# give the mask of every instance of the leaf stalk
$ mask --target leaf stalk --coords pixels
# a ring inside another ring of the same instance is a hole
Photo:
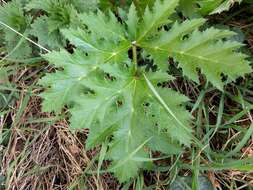
[[[135,74],[138,74],[138,67],[137,54],[136,41],[133,41],[132,44],[132,51],[133,57],[134,71]]]

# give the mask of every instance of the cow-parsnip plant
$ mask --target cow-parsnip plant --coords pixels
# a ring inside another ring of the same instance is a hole
[[[198,82],[200,72],[209,82],[222,91],[224,77],[231,81],[250,72],[251,68],[246,60],[246,56],[236,50],[243,45],[241,43],[225,40],[235,34],[231,31],[212,28],[201,30],[200,27],[205,23],[204,19],[185,20],[184,22],[172,22],[169,18],[179,4],[179,0],[157,0],[151,8],[147,7],[143,15],[139,17],[133,3],[127,14],[123,15],[120,19],[111,12],[105,14],[100,11],[80,14],[79,19],[83,21],[84,25],[78,29],[72,28],[61,30],[62,34],[76,47],[74,53],[70,54],[66,50],[54,51],[44,56],[50,63],[59,69],[54,73],[49,73],[38,82],[48,89],[40,95],[43,97],[43,111],[59,113],[66,105],[70,114],[70,124],[71,130],[89,128],[89,134],[86,144],[87,148],[92,148],[107,142],[107,146],[105,160],[111,160],[111,165],[107,170],[114,173],[122,183],[134,177],[142,170],[150,167],[150,163],[154,160],[152,152],[158,151],[167,156],[180,154],[184,146],[190,147],[192,141],[197,141],[192,132],[192,118],[189,112],[184,108],[184,103],[188,101],[187,97],[170,89],[160,87],[159,83],[173,79],[173,77],[168,75],[168,58],[173,59],[188,79]],[[142,59],[148,59],[153,61],[157,68],[152,70],[140,63]]]

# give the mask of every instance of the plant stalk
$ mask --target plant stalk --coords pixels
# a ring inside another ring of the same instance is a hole
[[[137,50],[136,45],[135,43],[137,42],[132,42],[132,48],[133,58],[134,70],[135,74],[138,70],[137,54]]]

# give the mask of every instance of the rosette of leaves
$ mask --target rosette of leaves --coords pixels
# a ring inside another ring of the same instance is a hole
[[[238,77],[251,72],[251,68],[245,59],[245,55],[236,51],[242,44],[231,41],[225,41],[227,37],[233,36],[234,32],[212,28],[202,30],[198,28],[205,23],[205,19],[195,19],[172,23],[169,18],[179,4],[179,0],[157,0],[152,8],[147,7],[143,15],[139,17],[133,3],[130,8],[125,19],[120,20],[112,13],[105,14],[99,11],[95,13],[85,13],[78,16],[84,23],[87,29],[68,29],[62,30],[63,35],[77,48],[72,55],[65,50],[55,51],[43,56],[58,69],[55,73],[49,73],[38,82],[47,88],[41,95],[43,99],[43,111],[59,113],[66,105],[70,114],[70,130],[89,128],[89,134],[86,144],[88,149],[107,142],[106,159],[112,161],[108,171],[114,172],[121,182],[126,181],[134,177],[153,160],[152,152],[158,151],[167,156],[181,153],[183,145],[190,147],[193,137],[191,126],[191,114],[183,107],[188,98],[168,88],[163,88],[157,83],[173,79],[167,74],[168,58],[172,58],[174,62],[178,62],[178,67],[183,70],[183,74],[192,80],[198,82],[199,71],[205,76],[207,80],[219,89],[223,88],[222,76],[234,80]],[[138,56],[142,52],[158,66],[155,72],[140,66]]]

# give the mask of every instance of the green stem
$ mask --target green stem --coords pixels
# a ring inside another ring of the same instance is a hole
[[[136,45],[133,41],[132,46],[133,59],[134,67],[134,72],[136,73],[138,70],[137,56],[137,52]]]

